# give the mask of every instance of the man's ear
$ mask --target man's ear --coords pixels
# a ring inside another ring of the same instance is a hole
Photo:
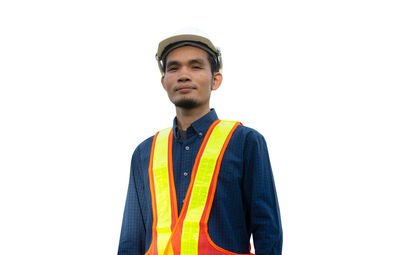
[[[215,72],[213,75],[213,80],[211,88],[213,90],[217,90],[220,86],[222,82],[223,78],[222,73],[218,72]]]
[[[164,89],[166,90],[166,87],[164,83],[164,74],[161,78],[161,83]]]

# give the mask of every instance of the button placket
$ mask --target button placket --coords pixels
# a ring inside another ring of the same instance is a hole
[[[194,142],[191,140],[187,141],[185,141],[182,145],[181,150],[181,154],[180,169],[175,169],[180,172],[179,176],[180,180],[179,186],[181,187],[180,190],[179,200],[177,201],[181,201],[181,203],[177,202],[179,203],[178,207],[179,213],[181,209],[182,210],[183,205],[185,201],[185,198],[189,184],[190,180],[190,173],[191,163],[193,155],[190,155],[194,152],[192,150],[194,145],[189,142]]]

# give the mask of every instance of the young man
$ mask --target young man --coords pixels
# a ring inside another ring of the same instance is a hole
[[[278,202],[266,144],[263,136],[253,129],[244,126],[239,122],[218,120],[216,111],[209,106],[211,91],[218,89],[222,81],[220,51],[205,37],[189,33],[170,37],[160,42],[156,57],[162,74],[161,82],[176,110],[176,114],[172,128],[165,129],[141,143],[136,149],[132,156],[130,179],[123,220],[118,255],[162,254],[167,255],[250,254],[249,241],[252,233],[256,255],[281,255],[282,243],[282,232]]]

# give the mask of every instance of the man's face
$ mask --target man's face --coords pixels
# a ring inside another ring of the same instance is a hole
[[[208,60],[208,54],[204,50],[190,46],[184,46],[171,51],[168,55],[166,61],[166,68],[164,76],[162,78],[162,83],[165,90],[166,90],[170,100],[173,103],[178,107],[189,109],[201,107],[209,107],[209,102],[211,91],[217,89],[222,81],[222,74],[218,72],[211,74],[211,66]]]

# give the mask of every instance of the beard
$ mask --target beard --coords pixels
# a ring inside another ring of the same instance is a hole
[[[174,102],[174,104],[177,108],[178,107],[189,110],[194,108],[198,106],[199,104],[199,103],[192,99],[184,99]]]

